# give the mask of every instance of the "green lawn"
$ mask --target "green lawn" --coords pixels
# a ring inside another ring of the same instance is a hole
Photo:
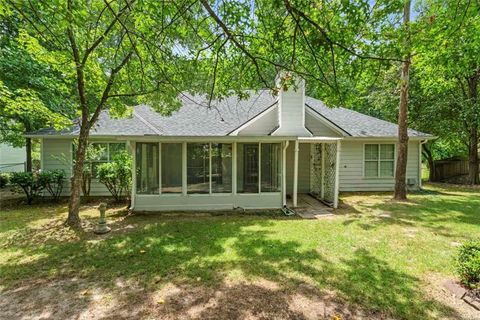
[[[480,190],[429,185],[424,191],[411,195],[408,203],[391,202],[389,194],[343,194],[341,208],[335,216],[316,220],[303,220],[283,217],[275,212],[244,215],[228,213],[196,216],[190,214],[176,215],[154,214],[126,216],[125,210],[119,207],[108,210],[109,221],[113,231],[104,237],[92,234],[90,225],[83,231],[74,231],[61,226],[67,205],[38,204],[33,206],[5,204],[0,213],[0,300],[12,302],[23,299],[31,304],[28,310],[19,307],[11,312],[30,312],[56,306],[55,295],[35,304],[35,294],[46,284],[59,291],[58,296],[78,300],[76,312],[89,308],[99,300],[111,306],[112,312],[130,312],[119,307],[124,303],[141,307],[139,317],[167,314],[172,318],[195,311],[200,318],[220,312],[235,318],[251,314],[261,317],[293,318],[337,314],[347,317],[420,319],[475,317],[473,312],[455,304],[440,288],[444,279],[454,277],[453,259],[459,243],[480,234]],[[95,208],[84,206],[81,213],[89,223],[96,214]],[[230,303],[241,309],[238,314],[227,308]],[[239,302],[253,296],[251,305]],[[192,309],[196,302],[203,306],[203,310]],[[198,301],[187,306],[183,302],[188,300]],[[17,295],[18,288],[23,288],[21,297]],[[314,313],[322,305],[324,310]]]

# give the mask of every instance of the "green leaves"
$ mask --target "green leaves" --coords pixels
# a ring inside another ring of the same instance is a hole
[[[125,151],[123,151],[114,156],[113,161],[100,165],[97,169],[97,177],[100,182],[104,184],[117,201],[122,200],[128,193],[131,187],[132,179],[132,160],[130,155]]]

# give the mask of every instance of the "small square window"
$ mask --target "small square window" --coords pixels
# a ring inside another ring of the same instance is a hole
[[[364,151],[365,156],[364,161],[364,173],[365,177],[394,177],[395,151],[395,144],[365,144]]]

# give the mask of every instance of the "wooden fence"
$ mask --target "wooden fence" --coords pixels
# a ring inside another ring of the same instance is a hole
[[[442,180],[447,179],[458,176],[468,174],[469,162],[468,160],[436,160],[435,163],[436,180]]]

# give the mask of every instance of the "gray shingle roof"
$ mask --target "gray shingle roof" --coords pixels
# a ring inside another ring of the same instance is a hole
[[[329,108],[321,101],[310,97],[306,97],[306,105],[308,106],[344,131],[349,135],[355,137],[384,137],[397,136],[398,132],[398,126],[396,124],[363,114],[352,110],[339,107],[333,108]],[[409,136],[427,137],[431,135],[410,129],[408,131]]]
[[[112,119],[107,111],[102,112],[97,123],[91,131],[90,136],[147,136],[151,135],[172,136],[225,136],[276,103],[276,99],[267,89],[256,92],[251,91],[248,98],[242,100],[235,96],[212,102],[212,107],[208,108],[208,101],[205,96],[183,94],[181,98],[182,107],[170,116],[163,116],[144,104],[134,107],[133,117],[121,119]],[[329,108],[322,101],[306,96],[306,105],[351,136],[356,137],[393,137],[397,135],[397,125],[344,108]],[[77,123],[70,128],[60,131],[56,131],[52,128],[36,131],[31,135],[55,135],[74,136],[79,134],[79,127]],[[413,130],[409,130],[409,136],[429,136],[429,135]]]

